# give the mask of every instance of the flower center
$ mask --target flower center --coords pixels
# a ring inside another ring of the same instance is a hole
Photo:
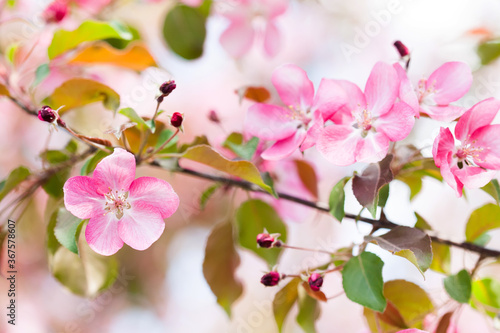
[[[426,86],[427,80],[425,79],[421,79],[418,84],[417,94],[418,98],[419,104],[433,105],[435,104],[432,95],[436,93],[436,89],[434,88],[435,82],[433,82],[427,89]]]
[[[474,142],[470,143],[466,143],[457,150],[456,156],[459,160],[459,163],[464,162],[468,165],[471,166],[477,166],[476,162],[484,162],[480,159],[479,154],[485,149],[483,148],[473,146]]]
[[[289,116],[291,120],[298,120],[302,122],[306,127],[310,123],[312,119],[311,117],[310,110],[307,110],[305,113],[302,109],[298,108],[298,109],[291,105],[287,107],[292,111],[290,116]]]
[[[354,128],[362,129],[363,131],[363,136],[366,136],[373,126],[373,122],[374,120],[371,115],[371,112],[365,109],[364,108],[361,112],[357,112],[353,114],[353,115],[355,122],[353,125]]]
[[[123,189],[120,191],[113,191],[110,187],[108,192],[105,196],[106,200],[105,207],[105,211],[106,211],[105,215],[110,212],[114,213],[118,220],[122,218],[124,214],[124,209],[130,209],[131,205],[127,201],[129,193],[124,191]]]

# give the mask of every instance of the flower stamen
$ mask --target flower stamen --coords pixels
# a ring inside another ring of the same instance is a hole
[[[123,189],[119,192],[120,191],[113,191],[110,187],[108,192],[105,196],[106,200],[105,207],[105,215],[110,212],[114,213],[116,215],[117,219],[121,219],[123,217],[125,209],[130,209],[131,207],[130,203],[126,200],[128,199],[129,192],[125,192]]]

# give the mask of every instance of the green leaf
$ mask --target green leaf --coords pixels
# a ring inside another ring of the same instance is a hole
[[[40,157],[45,161],[53,165],[61,163],[66,161],[70,158],[69,157],[65,152],[57,150],[48,150],[40,154]]]
[[[78,248],[76,236],[78,228],[83,221],[70,213],[64,208],[60,208],[58,212],[56,220],[56,224],[54,228],[54,233],[59,243],[72,252],[78,255]]]
[[[42,64],[36,69],[34,83],[33,81],[33,86],[36,86],[40,84],[50,73],[50,69],[49,64]]]
[[[87,79],[79,78],[74,78],[64,82],[61,86],[57,87],[51,95],[44,99],[43,103],[50,106],[55,109],[64,106],[58,113],[63,114],[69,110],[96,102],[102,102],[105,107],[113,111],[117,110],[120,104],[120,96],[111,88],[99,82]]]
[[[420,176],[416,176],[412,174],[407,174],[400,176],[398,174],[397,179],[407,184],[410,190],[410,200],[411,200],[421,191],[422,187],[422,177]]]
[[[82,43],[91,41],[102,40],[109,38],[116,38],[126,40],[131,40],[133,37],[132,33],[122,24],[118,22],[112,22],[84,21],[77,29],[72,31],[60,30],[56,31],[48,50],[49,59],[52,59],[78,46]]]
[[[344,177],[332,188],[329,199],[330,214],[331,214],[341,223],[345,215],[344,207],[345,201],[345,193],[344,188],[347,182],[349,181],[350,177]]]
[[[246,161],[232,161],[225,158],[208,145],[200,145],[189,148],[182,154],[173,154],[170,156],[192,160],[211,167],[215,169],[243,179],[249,182],[259,186],[263,189],[272,194],[272,188],[266,184],[265,184],[256,166],[250,162]]]
[[[236,212],[236,220],[238,228],[238,236],[240,245],[252,251],[265,260],[271,267],[276,264],[282,249],[280,248],[260,248],[257,246],[256,237],[266,229],[271,233],[279,233],[281,241],[286,242],[287,236],[286,226],[274,209],[268,204],[260,200],[252,199],[243,203]]]
[[[239,298],[243,290],[242,284],[235,278],[235,271],[240,263],[240,259],[234,245],[233,227],[231,221],[225,221],[215,226],[208,238],[205,253],[205,258],[203,264],[203,274],[212,291],[217,298],[217,302],[222,306],[229,316],[231,316],[231,306],[233,302]]]
[[[192,142],[181,145],[178,151],[180,153],[181,153],[185,152],[188,148],[201,145],[209,145],[209,143],[207,137],[204,135],[200,136],[196,136],[194,140]]]
[[[78,149],[78,145],[76,141],[74,140],[70,140],[65,147],[64,150],[70,154],[72,154],[76,153],[77,149]]]
[[[137,114],[133,108],[128,107],[119,110],[118,113],[123,115],[127,117],[130,120],[135,123],[142,127],[141,129],[143,130],[147,128],[150,128],[150,125],[142,118]]]
[[[297,172],[302,183],[312,196],[317,199],[318,197],[318,181],[315,169],[307,162],[303,160],[294,160],[297,168]]]
[[[492,179],[488,184],[481,188],[484,191],[492,196],[495,200],[498,206],[499,204],[500,206],[500,185],[497,179]]]
[[[483,234],[491,229],[500,228],[500,206],[491,203],[483,206],[473,211],[467,223],[466,228],[466,239],[468,242],[472,242],[478,238]]]
[[[48,240],[47,244],[49,257],[49,267],[52,274],[62,285],[75,294],[87,297],[95,297],[101,292],[111,286],[118,276],[118,263],[115,257],[102,256],[94,252],[90,248],[85,240],[85,227],[81,227],[78,239],[78,243],[79,255],[60,245],[55,236],[54,229],[57,223],[58,211],[55,211],[50,219],[47,232],[48,236]],[[78,235],[78,227],[76,232]]]
[[[417,213],[415,213],[415,215],[417,219],[417,221],[414,227],[423,230],[432,230],[432,228],[428,223],[422,216]]]
[[[283,325],[286,318],[291,309],[297,300],[298,296],[298,286],[303,281],[299,278],[293,278],[288,284],[279,291],[276,294],[273,301],[273,311],[276,322],[280,333],[282,331]]]
[[[82,166],[80,174],[84,176],[89,174],[94,171],[94,170],[97,165],[102,159],[110,154],[110,153],[100,150],[94,154],[94,155],[87,159],[83,166]]]
[[[432,243],[433,259],[431,264],[429,268],[437,272],[449,275],[451,271],[451,254],[449,246],[444,244],[438,243],[433,241]]]
[[[372,208],[376,211],[379,190],[385,185],[391,182],[393,178],[393,174],[390,167],[393,157],[392,155],[387,155],[383,160],[377,163],[372,163],[363,171],[361,175],[355,174],[352,183],[353,193],[360,204],[364,207],[369,209]]]
[[[486,65],[492,62],[497,59],[500,55],[500,41],[497,39],[493,40],[492,40],[481,43],[478,47],[477,52],[479,57],[480,57],[482,65]]]
[[[472,243],[476,245],[484,247],[488,244],[491,239],[492,238],[490,234],[486,233],[483,233],[482,235],[475,239]]]
[[[487,315],[493,318],[500,312],[500,282],[494,279],[488,277],[479,280],[475,280],[472,285],[472,299],[471,303],[474,308],[479,308],[485,311]],[[497,311],[492,311],[493,309],[497,309]]]
[[[274,181],[269,172],[264,172],[260,174],[265,184],[269,186],[271,188],[273,197],[275,198],[279,198],[279,196],[274,186]]]
[[[386,300],[383,294],[383,285],[382,270],[384,263],[379,257],[372,253],[368,252],[362,252],[361,254],[350,259],[344,267],[342,271],[343,288],[348,298],[352,301],[379,312],[383,312],[386,306]]]
[[[309,296],[303,286],[299,285],[298,288],[298,301],[299,311],[296,318],[297,322],[306,333],[316,333],[315,322],[320,314],[320,308],[317,300]]]
[[[385,207],[387,201],[389,196],[389,184],[385,184],[379,191],[378,196],[378,201],[377,206],[381,207]]]
[[[203,47],[206,35],[206,27],[205,29],[206,18],[199,9],[183,5],[177,5],[166,16],[163,27],[163,36],[169,47],[178,55],[187,60],[192,60],[200,57],[203,53]]]
[[[449,276],[444,279],[444,286],[447,292],[452,298],[458,302],[463,303],[468,303],[470,299],[471,295],[472,287],[471,283],[471,278],[468,272],[464,269],[454,275]]]
[[[407,326],[414,328],[422,329],[424,317],[433,311],[434,307],[430,298],[424,290],[417,285],[408,281],[402,280],[391,280],[384,284],[383,293],[387,300],[388,305],[383,313],[373,311],[367,308],[364,309],[364,314],[367,320],[371,332],[377,333],[381,332],[386,333],[391,333],[399,331]]]
[[[122,50],[126,49],[129,45],[135,41],[138,41],[142,39],[140,33],[136,28],[132,26],[127,24],[126,27],[130,33],[131,33],[132,37],[131,39],[113,38],[108,38],[104,39],[104,42],[108,44],[114,48],[118,50]]]
[[[252,137],[248,142],[244,143],[243,137],[241,133],[233,132],[227,137],[222,146],[230,150],[238,156],[245,160],[251,160],[257,148],[259,141],[258,137]]]
[[[220,183],[216,183],[212,185],[205,190],[200,197],[200,209],[203,210],[204,210],[208,201],[212,196],[215,192],[221,185]]]
[[[422,274],[428,269],[432,261],[432,253],[430,237],[424,232],[419,229],[402,226],[398,226],[382,236],[366,236],[365,240],[375,242],[382,248],[396,255],[406,258],[416,266]]]
[[[155,148],[159,148],[162,144],[171,138],[174,134],[174,132],[168,129],[163,129],[159,134],[157,142],[155,146]],[[175,153],[177,150],[177,143],[179,138],[180,137],[176,136],[159,152],[157,153],[162,154],[168,154]]]
[[[5,181],[5,182],[0,193],[0,201],[4,199],[4,198],[9,192],[15,188],[27,178],[30,174],[30,171],[25,167],[21,166],[11,171],[11,172]]]
[[[42,184],[42,188],[44,189],[46,193],[55,198],[62,198],[64,194],[63,189],[64,184],[69,177],[71,169],[69,166],[55,173],[51,176]]]

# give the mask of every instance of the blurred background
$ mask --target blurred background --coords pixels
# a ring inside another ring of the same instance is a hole
[[[250,85],[267,87],[279,99],[269,79],[273,69],[284,63],[293,63],[303,68],[317,88],[321,78],[347,79],[363,87],[372,67],[377,61],[396,62],[400,57],[392,45],[395,40],[401,40],[409,47],[412,57],[408,74],[414,85],[446,61],[462,61],[470,65],[474,74],[474,83],[468,94],[459,102],[466,107],[488,97],[500,97],[500,64],[495,61],[483,66],[476,50],[482,41],[500,36],[500,2],[492,0],[397,0],[381,1],[303,0],[290,2],[284,14],[275,19],[283,43],[274,57],[265,54],[261,39],[257,39],[248,53],[238,59],[229,55],[218,41],[230,22],[225,16],[237,3],[230,0],[215,0],[207,24],[207,35],[203,55],[192,61],[182,59],[168,49],[162,36],[162,26],[166,13],[176,4],[172,1],[117,1],[105,5],[96,0],[87,0],[60,26],[72,30],[82,18],[94,15],[103,20],[116,19],[136,28],[149,47],[159,67],[147,69],[140,74],[103,65],[95,65],[86,69],[85,76],[98,78],[121,94],[121,107],[133,107],[141,116],[152,116],[158,87],[166,79],[175,79],[177,88],[162,105],[168,114],[177,111],[185,114],[184,131],[179,137],[182,142],[191,141],[196,135],[205,134],[213,145],[217,145],[232,131],[242,131],[246,111],[252,102],[240,99],[234,90]],[[183,175],[175,175],[152,168],[139,167],[136,176],[155,176],[169,181],[181,198],[179,210],[167,220],[164,235],[143,253],[125,247],[116,255],[120,265],[118,278],[114,286],[96,298],[88,299],[70,293],[49,273],[46,250],[46,220],[44,216],[47,195],[38,191],[17,219],[18,315],[16,327],[7,324],[3,314],[0,323],[0,332],[242,332],[278,332],[270,306],[278,288],[266,288],[258,282],[268,266],[247,250],[238,250],[242,261],[236,273],[244,287],[243,295],[234,305],[231,319],[219,305],[203,276],[202,265],[206,240],[211,228],[234,211],[231,197],[219,191],[210,199],[205,210],[199,209],[199,197],[211,183]],[[398,224],[413,226],[416,220],[413,211],[418,212],[433,226],[437,235],[463,242],[466,221],[471,211],[492,199],[480,190],[467,190],[467,198],[458,198],[449,186],[432,179],[425,179],[422,192],[410,203],[408,186],[396,181],[392,183],[386,211],[387,217]],[[64,146],[71,138],[63,131],[49,133],[48,125],[23,112],[7,99],[0,99],[0,178],[5,178],[16,166],[25,165],[34,170],[41,168],[40,152],[48,147],[56,149]],[[4,48],[9,35],[15,34],[22,42],[34,45],[34,53],[17,78],[21,82],[33,80],[34,69],[46,59],[46,49],[57,26],[46,26],[40,16],[50,2],[17,0],[15,6],[0,0],[0,47]],[[301,208],[291,216],[282,216],[289,228],[288,243],[297,246],[334,250],[352,243],[361,243],[369,227],[346,220],[341,224],[329,215]],[[317,327],[319,332],[368,332],[362,308],[341,295],[322,305]],[[442,287],[443,275],[430,271],[423,278],[412,264],[372,247],[385,262],[383,280],[406,279],[419,285],[431,294],[436,307],[449,300]],[[93,104],[66,115],[64,121],[85,134],[103,137],[103,132],[121,122],[99,104]],[[304,158],[314,164],[320,180],[320,201],[327,202],[330,189],[341,178],[365,166],[337,167],[330,164],[313,149],[306,151]],[[326,259],[321,254],[285,250],[279,264],[280,271],[293,273],[318,264]],[[406,142],[416,144],[429,156],[433,140],[442,124],[422,118]],[[458,319],[458,332],[494,332],[491,321],[465,306]],[[27,92],[35,101],[61,83],[65,77],[76,75],[70,67],[55,73],[36,89]],[[451,272],[474,264],[474,255],[453,249]],[[334,296],[342,290],[340,274],[328,274],[322,289],[327,296]],[[295,308],[285,322],[284,332],[303,332],[295,321]],[[347,193],[346,211],[356,214],[361,208],[352,194]],[[0,278],[0,306],[7,304],[8,281]],[[489,246],[500,250],[500,233],[493,231]],[[211,110],[217,111],[221,126],[209,121],[207,117]],[[500,271],[485,267],[479,274],[500,276]],[[245,201],[246,194],[238,190],[234,202]],[[25,18],[30,24],[22,23],[18,18]],[[159,120],[168,121],[165,113]]]

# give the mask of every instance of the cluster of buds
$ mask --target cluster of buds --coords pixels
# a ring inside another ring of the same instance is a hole
[[[56,123],[60,126],[64,128],[66,128],[66,124],[65,123],[60,117],[58,113],[58,110],[53,110],[51,107],[47,106],[43,106],[38,112],[38,118],[42,121],[44,121],[54,125],[55,127]]]
[[[176,87],[176,84],[174,80],[171,80],[164,82],[160,87],[159,89],[161,93],[162,94],[158,97],[157,98],[157,102],[159,103],[163,102],[163,99],[169,95]]]
[[[280,247],[284,244],[279,240],[277,238],[281,235],[277,233],[275,234],[268,234],[266,230],[264,230],[264,233],[258,234],[256,239],[258,246],[262,248],[267,248]]]

